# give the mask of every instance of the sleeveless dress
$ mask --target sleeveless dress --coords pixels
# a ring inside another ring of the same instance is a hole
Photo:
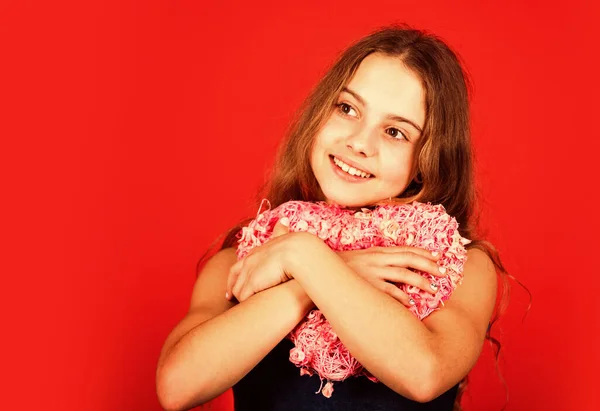
[[[235,411],[390,411],[452,411],[458,388],[458,384],[434,400],[427,403],[419,403],[408,399],[396,393],[382,383],[373,383],[365,377],[350,377],[344,381],[334,382],[334,392],[330,399],[325,397],[320,393],[315,395],[321,385],[319,376],[300,376],[300,369],[289,361],[289,352],[294,344],[286,338],[279,343],[258,365],[233,387],[234,405]]]

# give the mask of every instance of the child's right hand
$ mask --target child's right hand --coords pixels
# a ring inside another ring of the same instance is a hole
[[[392,297],[407,307],[415,304],[410,297],[396,286],[397,282],[415,286],[434,295],[438,291],[437,286],[432,286],[431,282],[419,274],[415,273],[411,269],[429,273],[437,277],[446,277],[445,269],[437,264],[439,257],[424,249],[406,246],[396,247],[374,247],[362,250],[342,251],[337,253],[351,269],[378,289]]]

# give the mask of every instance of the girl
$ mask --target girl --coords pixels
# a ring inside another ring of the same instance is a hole
[[[496,299],[496,268],[503,272],[494,249],[477,239],[473,230],[474,190],[469,123],[468,93],[465,76],[456,56],[439,38],[400,26],[377,31],[348,48],[320,82],[305,103],[279,153],[266,195],[273,208],[289,200],[324,201],[351,208],[370,207],[383,201],[408,202],[416,201],[440,204],[459,222],[461,236],[471,239],[462,282],[445,306],[420,322],[407,310],[412,301],[392,283],[409,283],[434,294],[437,290],[413,269],[439,276],[437,258],[428,251],[411,247],[376,248],[340,253],[333,252],[317,237],[307,233],[288,233],[283,223],[276,226],[276,237],[238,262],[235,253],[236,236],[243,224],[231,230],[220,251],[205,264],[194,287],[189,314],[172,330],[163,347],[157,370],[157,390],[160,402],[168,410],[184,410],[206,402],[233,386],[235,410],[451,410],[458,399],[458,386],[476,362],[487,334]],[[315,305],[322,311],[346,347],[363,366],[381,382],[375,384],[364,377],[350,378],[335,385],[335,394],[330,398],[314,394],[321,384],[318,376],[300,376],[299,370],[288,361],[291,344],[285,337]]]

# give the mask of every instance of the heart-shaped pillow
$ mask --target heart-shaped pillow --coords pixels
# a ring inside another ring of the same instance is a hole
[[[290,201],[270,210],[258,213],[257,218],[242,230],[237,251],[238,260],[245,257],[251,249],[268,241],[272,235],[275,224],[284,217],[288,219],[290,232],[309,232],[319,237],[334,251],[358,250],[376,246],[386,247],[406,245],[439,252],[440,257],[437,264],[446,269],[445,277],[439,278],[425,272],[415,271],[439,286],[435,296],[411,285],[402,284],[398,287],[410,296],[416,303],[408,309],[421,320],[443,304],[460,282],[467,253],[464,246],[470,242],[459,234],[457,221],[447,214],[443,206],[414,202],[410,204],[388,204],[379,206],[372,210],[365,208],[357,211],[321,202]],[[364,369],[346,349],[319,310],[313,310],[305,318],[288,336],[297,345],[290,351],[290,361],[301,368],[301,375],[316,373],[328,382],[322,392],[328,398],[333,390],[331,381],[341,381],[352,375],[364,375],[374,381],[378,381]]]

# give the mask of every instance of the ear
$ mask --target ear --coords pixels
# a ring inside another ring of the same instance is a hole
[[[277,222],[274,228],[272,238],[273,238],[289,233],[289,220],[285,217],[283,217]]]

